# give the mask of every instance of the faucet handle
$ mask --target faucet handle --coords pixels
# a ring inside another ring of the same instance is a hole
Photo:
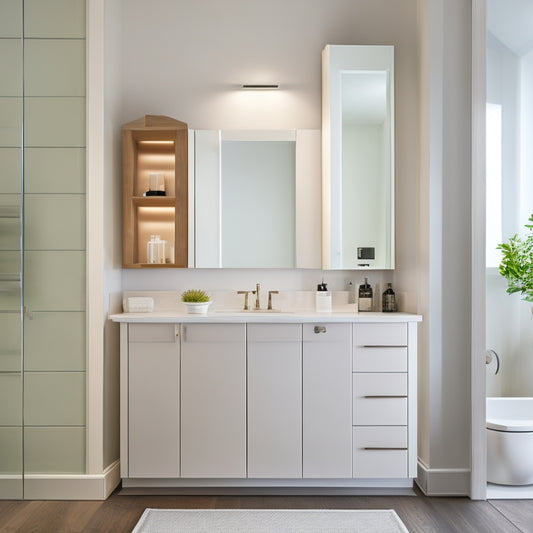
[[[245,295],[244,302],[244,310],[249,310],[249,306],[248,301],[249,297],[249,293],[255,293],[255,291],[237,291],[237,294],[243,294]]]
[[[267,309],[270,310],[272,310],[272,294],[279,294],[279,291],[268,291],[268,305]]]

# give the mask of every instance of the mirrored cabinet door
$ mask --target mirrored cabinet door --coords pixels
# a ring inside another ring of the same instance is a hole
[[[241,131],[215,130],[195,130],[194,135],[195,151],[195,268],[320,268],[321,239],[320,168],[320,134],[318,130],[245,130]]]
[[[327,45],[323,52],[323,239],[323,269],[394,269],[394,46]]]

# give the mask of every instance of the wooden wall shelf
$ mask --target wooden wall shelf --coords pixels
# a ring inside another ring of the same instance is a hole
[[[188,129],[187,124],[169,117],[153,115],[146,115],[141,118],[123,125],[122,131],[123,151],[123,268],[186,268],[188,264]],[[166,241],[166,263],[147,263],[147,244],[152,235],[159,235],[161,239]],[[143,196],[150,188],[150,173],[164,174],[166,196]]]

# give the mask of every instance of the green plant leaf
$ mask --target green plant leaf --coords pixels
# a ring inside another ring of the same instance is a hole
[[[195,303],[202,303],[210,301],[210,297],[205,291],[198,289],[190,289],[183,292],[181,296],[182,302]]]
[[[518,292],[522,293],[522,299],[529,302],[533,302],[533,224],[524,224],[528,231],[522,239],[516,234],[510,238],[508,242],[500,244],[496,248],[502,251],[502,258],[499,267],[499,273],[507,280],[508,284],[507,293],[512,294]],[[533,223],[533,214],[529,217],[529,221]]]

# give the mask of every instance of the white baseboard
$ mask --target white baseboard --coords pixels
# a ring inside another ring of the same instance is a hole
[[[102,474],[92,475],[24,475],[24,499],[29,500],[105,500],[120,482],[120,461],[118,460],[108,466]]]
[[[418,462],[418,475],[415,481],[423,493],[428,496],[470,496],[470,477],[471,473],[469,469],[431,469],[419,459]]]

